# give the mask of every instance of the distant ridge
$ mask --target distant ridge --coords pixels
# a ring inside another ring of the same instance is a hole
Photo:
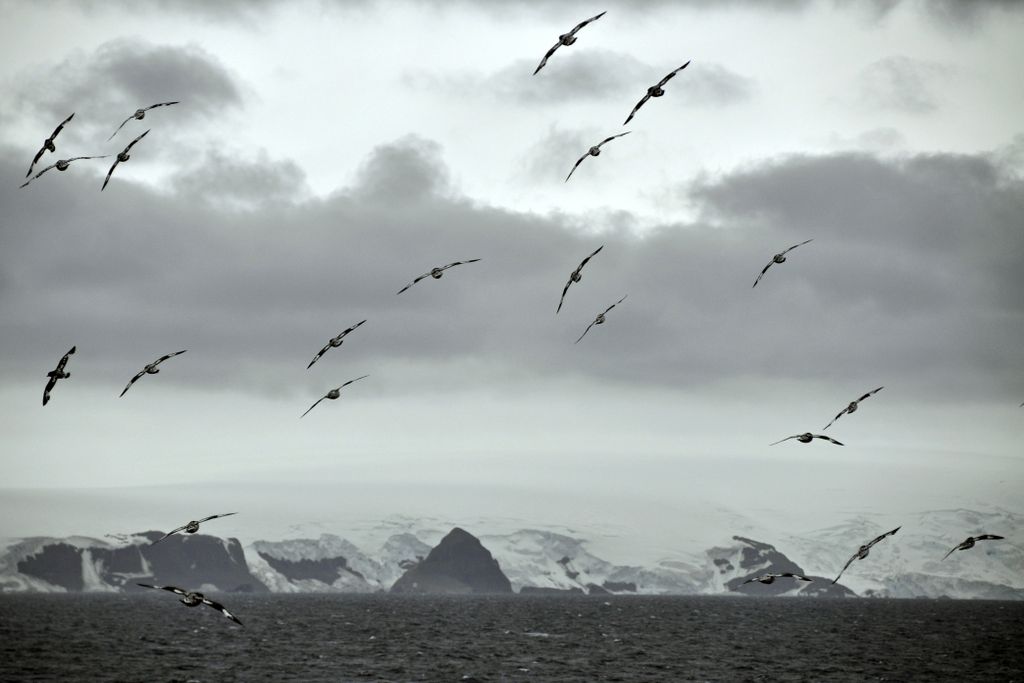
[[[498,563],[476,537],[456,526],[430,552],[424,560],[408,570],[391,588],[391,593],[408,594],[512,594],[511,582],[501,570]]]

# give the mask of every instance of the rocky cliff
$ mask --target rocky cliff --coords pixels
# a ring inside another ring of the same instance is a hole
[[[419,594],[479,594],[512,593],[511,583],[502,572],[497,562],[477,538],[460,528],[454,528],[423,560],[407,571],[391,588],[392,593]]]

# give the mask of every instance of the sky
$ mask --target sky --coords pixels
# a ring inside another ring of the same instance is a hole
[[[1024,415],[1024,105],[1024,7],[1014,2],[890,1],[575,2],[78,2],[4,2],[0,11],[0,303],[0,498],[20,513],[0,523],[0,536],[106,532],[124,500],[132,525],[163,529],[173,509],[185,521],[245,502],[252,518],[337,522],[364,515],[521,515],[523,521],[649,527],[667,547],[700,524],[699,510],[717,508],[813,526],[863,510],[883,515],[948,507],[1002,506],[1021,513]],[[40,168],[70,156],[114,154],[149,129],[100,193],[110,159],[80,161],[19,188],[40,141],[74,111]],[[774,440],[823,427],[851,401],[877,386],[886,387],[825,432],[846,445]],[[692,62],[625,127],[621,124],[647,88],[686,61]],[[47,406],[40,405],[45,375],[73,344],[78,348]],[[601,11],[606,13],[531,75],[558,35]],[[188,349],[118,397],[130,377],[161,355]],[[599,246],[559,313],[554,312],[570,271]],[[367,322],[307,370],[306,365],[330,338],[365,318]],[[432,267],[477,258],[400,294],[396,291]],[[103,493],[108,514],[89,516],[89,497],[65,496],[70,488]],[[108,137],[137,108],[174,99],[181,104],[156,109]],[[569,182],[563,178],[591,145],[628,130],[578,167]],[[803,245],[751,285],[775,253],[810,239]],[[369,374],[299,419],[328,389]],[[624,296],[626,300],[575,344],[594,316]]]

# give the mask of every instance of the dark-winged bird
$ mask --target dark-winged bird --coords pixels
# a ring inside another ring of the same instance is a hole
[[[35,165],[46,151],[56,152],[55,139],[67,123],[76,115],[73,113],[59,124],[50,136],[44,142],[41,148],[35,155],[26,175],[26,179],[30,176]]]
[[[238,514],[233,512],[231,513],[215,514],[199,520],[194,520],[169,532],[162,537],[153,542],[152,546],[168,537],[177,533],[182,532],[189,534],[198,533],[200,524],[207,521],[218,518]]]
[[[567,33],[559,36],[558,41],[554,46],[549,49],[533,73],[534,76],[545,66],[548,60],[558,48],[564,45],[567,46],[574,44],[577,39],[574,34],[590,23],[602,17],[607,12],[603,12],[595,16],[585,20],[577,25]]]
[[[314,408],[324,399],[334,400],[339,398],[340,396],[341,389],[361,379],[368,377],[368,375],[366,375],[347,381],[340,386],[331,390],[316,402],[300,416],[300,419],[310,412]]]
[[[983,534],[978,536],[971,536],[949,551],[942,559],[946,559],[949,555],[958,550],[966,550],[972,548],[977,541],[986,540],[1000,540],[1004,538],[1003,536],[988,534]]]
[[[100,159],[107,158],[111,155],[103,155],[101,156],[87,156],[73,157],[68,159],[60,160],[53,164],[43,169],[29,180],[20,186],[22,188],[26,187],[29,183],[38,178],[48,171],[54,168],[62,172],[67,170],[67,169],[73,161],[88,159]]]
[[[887,537],[895,534],[902,527],[897,528],[883,534],[874,539],[868,543],[860,546],[858,550],[847,562],[839,574],[831,583],[835,584],[850,565],[856,560],[865,559],[869,554],[870,549],[875,545]]]
[[[70,378],[71,372],[65,372],[64,369],[69,359],[70,355],[74,354],[77,346],[73,346],[60,360],[54,370],[47,373],[48,380],[44,390],[42,403],[45,407],[50,399],[50,393],[60,379],[65,379]]]
[[[111,176],[118,164],[129,160],[130,158],[129,152],[136,143],[137,143],[148,134],[149,130],[147,130],[131,142],[122,152],[118,154],[116,160],[110,168],[103,184],[101,191],[107,186]]]
[[[556,314],[559,312],[562,306],[567,292],[572,284],[580,282],[582,278],[581,272],[583,268],[588,262],[589,260],[603,249],[603,245],[602,245],[584,259],[571,274],[563,290],[559,304],[556,310]]]
[[[648,88],[646,93],[635,106],[625,121],[623,125],[628,124],[640,108],[652,97],[660,97],[665,94],[664,87],[678,72],[684,69],[689,65],[690,61],[687,61],[685,64],[671,72],[655,85]]]
[[[219,611],[226,617],[238,624],[242,625],[241,621],[231,613],[221,604],[205,597],[202,593],[194,591],[189,591],[172,586],[156,586],[142,583],[138,583],[139,586],[149,588],[169,591],[184,597],[179,601],[189,607],[197,606],[201,604],[207,605]]]
[[[132,378],[121,393],[120,396],[123,396],[138,379],[147,374],[157,374],[159,371],[158,365],[164,361],[175,356],[185,353],[188,350],[181,350],[183,351],[174,352],[161,357],[146,366]]]
[[[601,313],[598,314],[596,318],[592,321],[578,339],[573,343],[578,343],[594,325],[600,325],[605,323],[606,320],[605,315],[616,306],[622,303],[628,295],[626,295],[618,301],[607,308]]]
[[[825,435],[815,435],[809,432],[790,436],[768,445],[775,445],[794,438],[803,443],[809,443],[814,439],[821,439],[826,440],[836,445],[844,446],[844,444],[832,438]]]
[[[126,123],[133,119],[142,120],[145,116],[146,112],[157,107],[173,105],[179,103],[178,101],[168,102],[160,103],[136,110],[136,112],[127,118],[115,131],[108,139],[108,141],[116,135]]]
[[[311,368],[330,348],[336,348],[341,346],[346,335],[353,331],[366,322],[365,319],[355,325],[346,329],[330,340],[314,357],[307,367],[307,369]]]
[[[628,131],[623,133],[611,136],[594,146],[590,147],[588,151],[584,155],[579,158],[565,180],[566,183],[578,166],[589,156],[599,156],[601,152],[600,147],[604,144],[612,140],[629,134],[632,131]]]
[[[885,387],[880,387],[868,392],[856,400],[852,402],[837,415],[824,429],[826,429],[830,426],[844,414],[852,414],[857,410],[860,402],[871,396],[884,388]]]
[[[400,294],[407,290],[415,284],[428,277],[439,279],[442,277],[444,271],[455,266],[479,261],[482,259],[470,259],[470,260],[451,263],[442,267],[435,267],[430,271],[417,277],[410,283],[396,293]]]
[[[791,247],[773,256],[772,260],[767,264],[756,279],[752,287],[755,287],[770,267],[776,263],[780,264],[785,262],[786,260],[785,254],[798,247],[808,243],[814,239],[812,238]]]
[[[799,574],[788,572],[784,573],[769,573],[748,579],[742,583],[745,584],[755,582],[759,582],[765,584],[772,584],[776,578],[793,578],[800,581],[810,582],[814,580]]]

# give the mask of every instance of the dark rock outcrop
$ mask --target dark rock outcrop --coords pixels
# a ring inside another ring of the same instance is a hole
[[[477,538],[460,528],[455,528],[431,551],[424,560],[406,572],[391,588],[392,593],[421,594],[471,594],[512,593],[511,584],[500,568],[497,562]]]
[[[790,592],[796,588],[801,596],[820,597],[841,597],[856,596],[853,592],[840,584],[832,584],[830,579],[818,576],[809,576],[813,581],[809,583],[781,577],[769,585],[757,582],[743,583],[748,579],[767,573],[779,574],[787,572],[806,575],[803,569],[772,545],[740,536],[733,536],[733,539],[746,544],[742,549],[739,564],[740,570],[749,570],[746,574],[732,579],[726,583],[726,587],[733,591],[760,596],[772,596]],[[715,563],[724,574],[725,568],[716,559]]]
[[[622,592],[630,592],[635,593],[637,590],[636,582],[616,581],[607,580],[603,582],[602,587],[608,591],[613,593]]]
[[[309,579],[321,581],[326,584],[331,584],[338,579],[342,571],[350,573],[360,579],[364,579],[362,574],[350,568],[345,557],[337,557],[314,559],[301,559],[294,561],[275,557],[269,553],[258,552],[259,556],[263,559],[274,569],[292,581]]]
[[[525,586],[521,586],[519,593],[522,595],[569,595],[573,594],[582,595],[583,591],[581,588],[575,587],[565,589],[549,587]]]

